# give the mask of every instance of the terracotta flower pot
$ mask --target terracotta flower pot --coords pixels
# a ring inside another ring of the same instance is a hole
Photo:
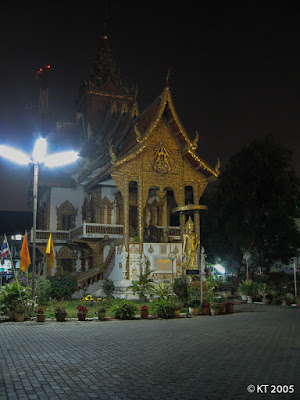
[[[98,312],[98,319],[101,320],[105,320],[106,312]]]
[[[203,307],[203,315],[210,315],[210,307]]]
[[[231,303],[226,303],[226,313],[233,313],[233,304]]]
[[[56,312],[55,314],[57,322],[64,322],[67,314],[66,312]]]
[[[37,322],[44,322],[45,320],[45,314],[37,314]]]
[[[263,304],[270,304],[271,303],[271,299],[268,297],[263,297]]]
[[[225,312],[225,303],[222,303],[218,304],[219,315],[220,314],[224,314]]]
[[[148,314],[149,316],[148,310],[143,311],[142,309],[140,313],[141,319],[148,319]]]
[[[199,309],[200,308],[196,307],[194,309],[193,315],[196,316],[199,314]]]
[[[175,318],[179,318],[180,314],[180,309],[178,310],[174,310],[173,313],[173,317]]]
[[[86,313],[79,313],[77,314],[78,316],[78,320],[81,321],[85,321],[86,317]]]
[[[15,313],[15,321],[18,322],[23,322],[24,320],[25,313]]]
[[[10,310],[9,312],[8,310],[8,319],[11,321],[15,321],[15,312],[14,310]]]

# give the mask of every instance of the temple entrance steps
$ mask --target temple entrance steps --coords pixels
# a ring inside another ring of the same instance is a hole
[[[100,289],[99,285],[101,285],[105,274],[113,268],[114,264],[115,256],[115,244],[110,249],[108,254],[102,266],[98,268],[93,268],[83,272],[76,274],[77,282],[77,289],[76,293],[79,293],[82,298],[87,294],[91,294],[91,290],[95,291]],[[92,287],[98,284],[97,289],[93,290]],[[78,296],[74,294],[74,298],[78,298]]]

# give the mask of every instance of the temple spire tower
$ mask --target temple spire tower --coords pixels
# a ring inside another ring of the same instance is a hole
[[[109,125],[112,124],[112,119],[115,119],[115,124],[127,113],[131,110],[136,101],[136,89],[130,86],[122,79],[111,49],[108,32],[108,19],[107,4],[105,1],[105,6],[103,28],[99,47],[93,60],[88,75],[82,84],[78,98],[77,112],[82,121],[83,130],[86,141],[93,141],[102,146],[106,144],[110,147],[112,140]]]

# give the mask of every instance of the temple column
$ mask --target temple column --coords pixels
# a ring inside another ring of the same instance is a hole
[[[179,201],[176,199],[178,206],[183,206],[185,203],[185,191],[184,182],[183,177],[184,179],[183,168],[183,164],[182,159],[180,156],[179,158]],[[183,241],[183,236],[185,232],[185,225],[186,219],[184,214],[180,214],[180,233],[182,243]]]
[[[200,211],[194,214],[195,229],[195,233],[196,233],[198,237],[198,241],[200,242]],[[199,205],[199,184],[197,183],[196,182],[193,186],[193,193],[194,203],[195,205]],[[200,244],[199,245],[200,247]]]
[[[129,255],[129,183],[128,176],[124,174],[123,182],[124,186],[123,191],[123,195],[124,200],[123,201],[123,208],[124,234],[124,242],[125,248]],[[127,260],[126,271],[126,279],[129,279],[129,267],[128,262]]]
[[[139,174],[138,183],[138,225],[139,245],[139,251],[140,255],[142,254],[143,250],[143,236],[144,226],[143,219],[144,221],[143,215],[144,217],[143,210],[143,203],[144,205],[143,196],[143,178],[142,174]]]

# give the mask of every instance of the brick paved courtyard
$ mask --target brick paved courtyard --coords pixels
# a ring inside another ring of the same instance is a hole
[[[69,399],[73,400],[90,399],[188,399],[212,400],[219,399],[300,399],[300,309],[257,305],[239,305],[234,314],[218,316],[202,316],[170,320],[92,321],[79,322],[72,320],[61,324],[50,320],[43,323],[32,321],[21,323],[6,322],[0,324],[0,363],[1,367],[0,400],[15,399]],[[276,385],[294,385],[294,394],[270,394],[271,390],[280,390]],[[248,385],[255,385],[255,391],[260,390],[260,394],[247,392]],[[271,385],[263,387],[256,385]]]

